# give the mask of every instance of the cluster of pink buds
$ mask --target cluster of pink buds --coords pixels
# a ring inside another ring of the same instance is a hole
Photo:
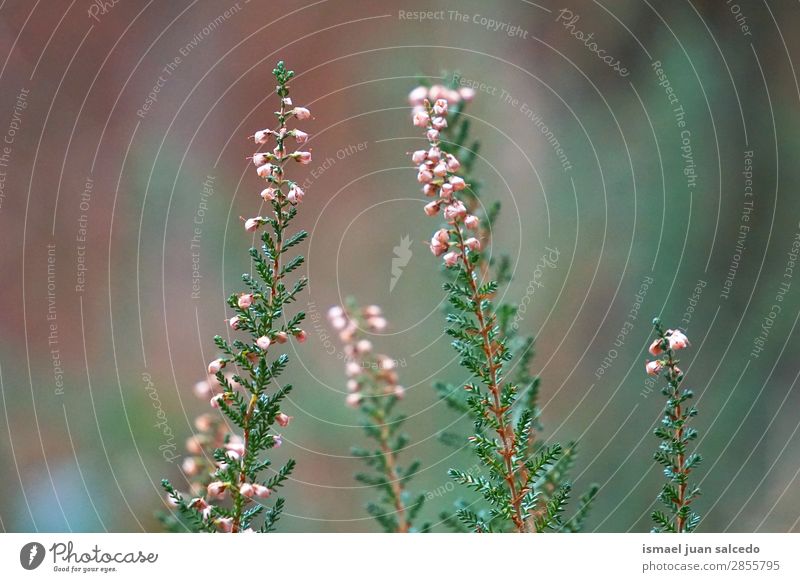
[[[331,308],[328,312],[328,318],[331,325],[334,329],[338,331],[341,341],[348,344],[352,342],[359,330],[359,322],[356,318],[351,318],[343,307],[336,306]],[[374,331],[383,331],[387,326],[387,321],[383,316],[381,308],[376,305],[371,305],[366,307],[361,310],[361,317],[365,328]]]
[[[405,389],[398,383],[397,362],[388,356],[374,352],[372,342],[360,333],[362,329],[383,330],[387,324],[380,307],[373,305],[351,312],[340,306],[332,307],[328,312],[328,318],[332,327],[337,330],[344,345],[344,351],[346,358],[347,387],[348,393],[346,400],[347,405],[357,409],[365,397],[392,396],[402,399]]]
[[[655,339],[651,344],[648,351],[654,356],[658,357],[664,354],[668,351],[675,351],[683,349],[690,345],[687,336],[679,330],[673,330],[669,329],[664,332],[664,337]],[[665,366],[669,366],[669,360],[658,359],[646,362],[646,371],[648,375],[655,376],[661,373]],[[673,369],[676,376],[680,376],[682,372],[674,363],[671,367]]]
[[[480,223],[477,217],[469,213],[463,201],[456,194],[467,187],[465,180],[457,174],[462,165],[455,156],[442,150],[440,139],[440,131],[446,127],[449,104],[447,99],[439,97],[431,104],[429,91],[427,96],[422,96],[419,104],[414,106],[413,117],[414,125],[426,130],[426,136],[429,145],[428,149],[415,150],[411,156],[413,163],[417,164],[417,179],[425,196],[435,198],[424,207],[425,215],[436,216],[441,212],[449,226],[436,231],[431,239],[430,248],[434,255],[443,257],[444,264],[448,267],[455,267],[466,253],[480,251],[481,241],[467,231],[477,233]],[[412,95],[416,92],[421,96],[423,88],[417,88]]]
[[[408,99],[411,106],[415,108],[422,107],[426,99],[430,102],[434,102],[442,98],[454,106],[462,102],[471,102],[475,95],[475,91],[472,88],[464,87],[457,89],[452,89],[440,84],[429,87],[418,86],[409,93]]]
[[[290,159],[302,164],[309,164],[312,160],[311,152],[305,150],[287,151],[287,141],[291,137],[300,147],[308,141],[308,134],[300,129],[289,129],[285,122],[293,117],[300,121],[312,117],[308,108],[293,106],[290,97],[281,100],[281,108],[278,113],[279,125],[277,129],[265,129],[257,131],[252,137],[257,145],[266,145],[271,139],[275,139],[275,148],[270,152],[256,152],[250,158],[255,166],[257,175],[268,182],[267,187],[261,191],[260,195],[263,200],[277,205],[281,207],[287,202],[292,205],[298,205],[306,194],[298,184],[284,177],[284,164]],[[250,233],[254,233],[269,220],[258,215],[244,220],[244,229]],[[289,188],[284,193],[284,187]]]
[[[213,451],[224,445],[227,433],[227,427],[220,416],[209,413],[204,413],[195,418],[194,424],[196,433],[187,439],[186,449],[189,454],[182,460],[181,468],[186,478],[191,494],[197,496],[204,490],[210,480],[210,476],[216,469],[213,460]],[[201,381],[195,384],[194,393],[198,398],[207,401],[215,395],[221,388],[216,378],[211,376],[205,381]]]

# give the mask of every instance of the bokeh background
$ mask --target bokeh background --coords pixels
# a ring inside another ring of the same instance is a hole
[[[425,216],[406,152],[419,143],[405,97],[420,76],[447,82],[455,71],[478,92],[468,111],[481,146],[478,168],[486,197],[504,204],[494,243],[512,256],[516,277],[504,297],[527,304],[521,330],[537,335],[535,369],[541,376],[545,437],[581,443],[574,475],[577,491],[596,481],[601,487],[588,531],[646,531],[662,476],[651,459],[656,440],[650,432],[662,409],[661,397],[643,374],[652,315],[685,329],[694,344],[682,360],[699,405],[703,531],[800,531],[800,457],[797,330],[800,302],[796,257],[800,212],[798,196],[798,5],[770,1],[452,1],[448,2],[128,0],[114,2],[6,0],[0,4],[0,148],[0,238],[3,247],[0,286],[0,529],[7,531],[157,531],[164,475],[180,485],[179,462],[195,416],[208,407],[191,393],[215,352],[211,337],[226,330],[224,297],[237,290],[250,242],[238,218],[258,213],[260,184],[245,159],[253,150],[246,137],[271,122],[271,67],[280,58],[298,72],[292,96],[316,117],[306,124],[316,161],[294,174],[309,181],[299,221],[312,235],[305,249],[310,283],[303,307],[319,321],[309,325],[310,342],[289,347],[293,362],[286,376],[297,387],[286,410],[295,418],[276,457],[297,459],[282,531],[376,531],[362,507],[374,495],[351,478],[360,467],[348,449],[364,440],[354,412],[344,406],[344,368],[328,338],[324,311],[348,295],[383,306],[392,327],[372,341],[400,361],[411,444],[403,456],[423,461],[413,488],[435,492],[424,513],[432,521],[461,494],[448,485],[446,469],[472,462],[439,443],[436,434],[461,421],[434,398],[433,378],[464,381],[442,329],[440,268],[423,244],[437,224]],[[411,239],[411,258],[390,292],[392,258],[404,237]],[[628,72],[616,72],[570,32],[587,33]],[[443,11],[423,22],[405,16],[418,10]],[[555,252],[553,266],[536,269],[543,255]]]

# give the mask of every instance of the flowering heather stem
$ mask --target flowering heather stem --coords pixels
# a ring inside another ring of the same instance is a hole
[[[292,106],[288,83],[295,74],[279,62],[273,72],[277,82],[276,92],[280,100],[277,128],[257,131],[253,137],[257,145],[264,145],[273,137],[276,145],[271,152],[257,152],[251,156],[258,176],[268,182],[260,197],[272,207],[272,216],[243,219],[246,232],[253,234],[267,224],[260,236],[262,247],[249,249],[256,277],[245,273],[242,278],[249,291],[229,296],[228,305],[237,313],[227,321],[231,329],[249,334],[249,342],[236,339],[230,342],[217,335],[213,340],[224,356],[209,363],[208,372],[221,390],[211,398],[211,405],[225,414],[230,422],[241,429],[241,436],[232,433],[225,436],[223,446],[213,450],[215,468],[205,496],[198,495],[188,502],[166,479],[163,484],[186,526],[195,531],[215,531],[236,533],[253,530],[255,519],[262,515],[260,532],[272,531],[285,503],[279,498],[271,508],[255,502],[256,498],[268,498],[288,478],[296,463],[290,459],[267,480],[260,480],[259,475],[273,464],[261,455],[264,451],[282,446],[282,436],[274,431],[275,424],[285,428],[291,419],[279,406],[291,389],[291,385],[279,386],[272,395],[266,392],[288,364],[288,356],[282,353],[274,360],[269,357],[270,346],[286,343],[291,336],[302,343],[308,335],[299,326],[306,316],[302,311],[287,319],[286,308],[306,286],[306,277],[301,277],[287,290],[285,276],[302,266],[304,259],[301,255],[284,262],[283,254],[306,238],[307,234],[303,229],[286,238],[286,232],[304,195],[298,184],[285,178],[285,165],[292,160],[304,164],[311,162],[311,153],[299,150],[289,153],[287,139],[294,138],[299,145],[305,143],[309,135],[298,129],[288,129],[287,122],[292,119],[303,120],[311,116],[306,108]],[[229,376],[222,372],[230,363],[237,371]]]
[[[425,129],[429,149],[415,151],[411,158],[418,166],[417,180],[423,185],[423,194],[435,199],[424,207],[428,216],[443,215],[448,227],[439,229],[431,239],[430,248],[435,257],[442,256],[445,268],[453,275],[444,286],[450,303],[457,311],[448,314],[447,334],[453,338],[452,344],[461,356],[461,363],[480,383],[466,385],[467,401],[461,402],[448,390],[443,396],[447,402],[472,416],[476,433],[467,438],[489,478],[469,471],[450,470],[450,475],[458,482],[481,493],[491,509],[477,513],[462,505],[455,514],[464,525],[476,532],[505,531],[540,531],[562,527],[561,516],[571,487],[564,483],[540,506],[542,500],[535,488],[540,479],[547,480],[554,465],[563,455],[560,445],[541,446],[532,454],[533,432],[536,420],[535,404],[514,408],[518,400],[516,382],[504,380],[503,366],[514,358],[507,343],[515,337],[508,324],[516,309],[504,304],[496,308],[491,302],[499,283],[488,278],[490,264],[481,250],[488,240],[488,232],[478,217],[471,213],[478,205],[465,180],[456,173],[463,165],[441,140],[440,135],[448,126],[449,103],[443,95],[452,96],[453,90],[422,87],[414,90],[410,96],[414,109],[413,124]],[[525,342],[522,363],[527,367],[532,342]],[[532,389],[535,383],[525,370],[518,376]],[[490,226],[497,209],[486,214],[486,222]],[[486,436],[486,427],[494,432],[500,440]]]
[[[687,425],[689,419],[697,414],[696,408],[685,404],[693,395],[692,390],[679,388],[684,377],[674,353],[689,346],[689,341],[683,333],[677,330],[664,329],[657,317],[653,322],[657,336],[650,346],[649,353],[659,358],[646,364],[647,373],[655,376],[662,374],[668,382],[661,392],[668,398],[661,424],[653,433],[662,440],[653,458],[664,467],[664,473],[668,480],[659,494],[659,499],[670,511],[670,516],[661,511],[653,512],[652,517],[656,525],[654,531],[662,532],[685,533],[693,531],[700,521],[700,516],[693,511],[692,504],[701,493],[698,487],[689,488],[688,478],[694,468],[699,465],[702,459],[698,453],[687,454],[687,445],[697,437],[697,431]]]
[[[359,409],[365,418],[364,431],[377,444],[377,450],[354,448],[353,452],[378,474],[359,474],[355,477],[363,483],[376,488],[385,495],[382,500],[385,506],[373,503],[367,506],[368,511],[379,523],[386,532],[405,533],[413,531],[426,531],[430,527],[426,524],[415,529],[413,523],[424,502],[424,494],[413,499],[405,484],[417,471],[419,463],[415,461],[405,469],[399,466],[398,453],[407,443],[407,437],[398,432],[405,417],[392,415],[395,407],[405,393],[405,389],[398,384],[397,363],[391,357],[373,352],[372,342],[364,337],[362,329],[383,330],[387,324],[379,307],[373,305],[360,310],[351,300],[346,307],[335,306],[329,310],[328,317],[332,327],[338,331],[347,358],[346,365],[348,394],[346,401],[349,406]]]

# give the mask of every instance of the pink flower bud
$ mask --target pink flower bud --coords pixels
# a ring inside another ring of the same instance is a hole
[[[260,130],[255,132],[254,136],[254,141],[258,144],[264,144],[268,141],[268,136],[272,133],[270,129]]]
[[[350,377],[354,377],[358,375],[362,372],[362,368],[357,362],[353,361],[347,362],[345,367],[346,373]]]
[[[409,93],[408,100],[411,105],[421,105],[428,94],[428,89],[423,86],[418,86]]]
[[[295,184],[293,184],[289,190],[287,195],[287,199],[293,204],[297,204],[301,202],[304,195],[304,191],[300,187]]]
[[[443,228],[436,231],[433,236],[432,242],[437,241],[443,244],[449,244],[450,240],[450,233],[448,229]]]
[[[429,203],[424,206],[424,211],[427,216],[434,216],[438,214],[440,209],[439,201],[435,201]]]
[[[430,247],[432,254],[437,257],[443,255],[448,250],[449,246],[434,239],[431,243]]]
[[[439,99],[444,97],[448,92],[447,88],[440,84],[436,84],[431,87],[428,93],[428,98],[434,101],[434,102]]]
[[[282,447],[283,440],[281,435],[273,435],[273,447],[278,449],[281,445]]]
[[[479,219],[473,215],[469,215],[464,219],[464,223],[467,228],[473,230],[477,230],[479,226]]]
[[[401,399],[404,397],[405,393],[405,389],[404,387],[399,385],[395,385],[393,389],[393,393],[396,398]]]
[[[466,247],[473,251],[480,250],[481,244],[478,239],[474,237],[470,237],[464,243]]]
[[[349,379],[346,384],[347,389],[349,393],[357,392],[360,390],[361,386],[359,382],[354,379]]]
[[[282,344],[287,342],[288,340],[288,334],[285,332],[281,331],[276,333],[274,339],[276,342]]]
[[[254,496],[254,488],[252,484],[248,483],[245,483],[240,486],[239,491],[241,495],[248,498]]]
[[[209,397],[213,394],[211,386],[208,381],[202,380],[204,381],[199,381],[193,386],[193,391],[196,396],[201,399],[205,399]]]
[[[211,430],[213,423],[213,417],[209,414],[202,414],[195,419],[194,424],[197,429],[202,432],[207,432]]]
[[[344,342],[348,342],[352,341],[354,333],[355,333],[356,329],[352,322],[348,322],[347,326],[342,330],[341,330],[339,334],[340,339]]]
[[[373,346],[371,342],[366,339],[362,339],[357,342],[356,346],[356,350],[361,353],[367,353],[371,351]]]
[[[446,159],[446,164],[449,171],[454,172],[458,170],[461,166],[461,164],[457,158],[451,154],[447,154]]]
[[[343,317],[346,314],[341,306],[333,306],[327,311],[327,316],[330,320]]]
[[[659,338],[653,341],[650,346],[648,351],[654,356],[658,356],[663,353],[662,344],[662,340]]]
[[[441,116],[432,117],[431,124],[435,130],[441,130],[447,127],[447,122],[445,118]]]
[[[689,345],[689,341],[686,335],[684,335],[681,331],[677,330],[668,330],[668,340],[670,349],[675,350],[684,349]]]
[[[418,182],[425,184],[430,183],[433,179],[433,174],[426,168],[422,167],[418,173],[417,178]]]
[[[432,183],[427,183],[423,185],[423,189],[422,190],[425,195],[429,197],[435,196],[439,187],[437,184],[430,182]]]
[[[388,323],[386,319],[382,317],[373,317],[368,320],[368,326],[372,329],[378,331],[383,330],[387,327]]]
[[[243,442],[233,441],[226,443],[225,447],[228,455],[240,458],[245,455],[245,447]]]
[[[226,363],[224,359],[216,359],[209,363],[208,368],[208,372],[213,375],[217,374],[221,369],[225,367]]]
[[[427,152],[424,150],[418,150],[412,153],[412,161],[416,164],[420,164],[426,160],[427,156]]]
[[[311,152],[307,151],[297,151],[292,154],[295,160],[302,164],[307,165],[312,161],[312,156]]]
[[[232,518],[228,517],[223,517],[215,520],[215,524],[219,532],[228,533],[232,532],[233,526],[233,522]]]
[[[262,178],[266,179],[272,172],[273,166],[268,163],[262,165],[257,168],[257,175]]]
[[[299,120],[303,120],[307,119],[311,117],[311,113],[307,108],[301,107],[295,107],[291,113]]]
[[[235,330],[239,329],[239,324],[240,320],[239,316],[234,316],[228,320],[229,325],[231,329]]]
[[[427,127],[430,120],[430,117],[427,112],[423,111],[417,111],[413,116],[413,125],[423,128]]]
[[[428,151],[427,158],[432,162],[436,162],[440,161],[441,157],[441,151],[439,147],[433,146]]]
[[[256,344],[261,350],[266,351],[269,347],[271,343],[269,337],[265,336],[261,336],[256,340]]]
[[[379,367],[383,370],[392,370],[396,368],[396,362],[394,359],[384,356],[379,359]]]
[[[452,251],[444,254],[444,263],[447,267],[451,267],[455,266],[458,262],[460,257],[459,253]]]
[[[438,140],[439,138],[439,132],[437,129],[431,128],[426,133],[426,137],[429,141],[434,142]]]
[[[275,199],[276,195],[276,189],[273,187],[269,187],[261,191],[260,195],[264,201],[271,201]]]
[[[298,144],[302,144],[306,142],[308,139],[308,134],[305,132],[298,129],[294,129],[292,132],[294,135],[295,139]]]
[[[466,102],[472,101],[475,96],[475,90],[469,87],[461,87],[458,91],[460,98]]]
[[[210,498],[216,498],[221,497],[225,490],[227,486],[226,484],[220,481],[212,481],[207,487],[207,493]]]
[[[304,343],[308,340],[308,335],[306,331],[304,330],[299,330],[298,332],[294,334],[295,339],[300,343]]]
[[[437,99],[434,103],[433,107],[433,111],[435,115],[440,116],[446,115],[448,108],[448,104],[447,100],[443,99]]]
[[[439,162],[433,169],[434,176],[439,177],[444,177],[448,171],[447,167],[445,163]]]
[[[189,437],[186,442],[186,448],[188,452],[195,455],[200,455],[203,451],[200,442],[197,437]]]
[[[263,153],[255,153],[252,158],[253,164],[258,167],[263,165],[267,163],[268,159],[267,155]]]
[[[251,293],[245,293],[240,295],[237,302],[238,306],[242,309],[248,309],[252,304],[254,300],[254,295]]]
[[[266,498],[270,496],[271,492],[272,491],[265,486],[260,484],[253,484],[254,494],[258,497],[262,498]]]
[[[660,373],[663,368],[662,363],[658,360],[648,361],[646,365],[646,371],[648,375],[652,376],[656,376]]]
[[[444,212],[444,216],[447,221],[454,221],[458,219],[463,219],[466,215],[466,209],[464,205],[461,201],[457,200],[452,202],[446,206]]]
[[[292,418],[284,413],[279,411],[275,418],[276,422],[282,427],[288,426]]]
[[[182,465],[182,469],[184,473],[188,476],[193,476],[197,474],[198,470],[197,463],[193,457],[188,457],[183,460]]]
[[[220,408],[220,404],[224,399],[224,395],[222,394],[217,394],[210,399],[209,403],[212,408],[216,409]]]
[[[459,191],[464,189],[466,186],[466,184],[462,177],[456,176],[452,176],[449,178],[449,182],[452,186],[455,191]]]
[[[336,317],[331,319],[330,318],[330,323],[333,328],[338,331],[344,329],[348,323],[344,317]]]
[[[203,498],[199,497],[194,497],[196,498],[191,499],[188,505],[196,509],[202,510],[210,506]]]
[[[357,408],[361,401],[362,396],[358,393],[351,393],[346,396],[345,402],[347,406],[353,408]]]
[[[263,218],[259,217],[253,217],[255,218],[250,218],[245,221],[245,228],[246,232],[252,233],[258,230],[258,229],[264,222]]]

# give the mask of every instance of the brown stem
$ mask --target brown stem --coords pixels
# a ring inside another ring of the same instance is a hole
[[[678,484],[678,513],[676,520],[677,532],[682,534],[685,530],[685,519],[681,513],[682,508],[686,505],[686,485],[685,481]],[[670,371],[670,380],[673,390],[672,397],[677,400],[680,398],[678,386],[678,373],[676,369],[676,363],[673,357],[672,350],[669,349],[667,365]],[[681,452],[678,456],[677,469],[677,473],[682,476],[685,476],[685,455]],[[674,408],[673,420],[676,421],[682,417],[682,407],[679,401]],[[684,430],[682,423],[679,428],[675,429],[675,438],[678,443],[682,443]]]
[[[502,447],[500,453],[503,459],[505,471],[504,478],[508,487],[514,512],[512,520],[518,532],[524,531],[525,527],[521,503],[522,498],[526,492],[524,488],[519,492],[512,460],[514,452],[514,438],[513,429],[506,423],[505,409],[502,405],[500,388],[498,380],[498,370],[499,366],[495,361],[495,353],[493,344],[489,334],[489,327],[480,304],[483,298],[480,294],[475,278],[474,268],[467,256],[467,248],[464,241],[460,222],[456,219],[454,226],[463,266],[466,272],[474,306],[474,313],[479,325],[482,342],[482,349],[487,361],[489,377],[488,388],[492,398],[492,405],[490,409],[497,423],[496,431],[500,437]]]
[[[382,414],[376,414],[375,419],[380,425],[380,433],[379,446],[384,458],[386,476],[392,491],[398,524],[397,533],[408,533],[410,526],[406,517],[406,508],[402,499],[404,489],[397,470],[397,460],[394,452],[389,443],[389,430],[388,426],[385,422]]]

